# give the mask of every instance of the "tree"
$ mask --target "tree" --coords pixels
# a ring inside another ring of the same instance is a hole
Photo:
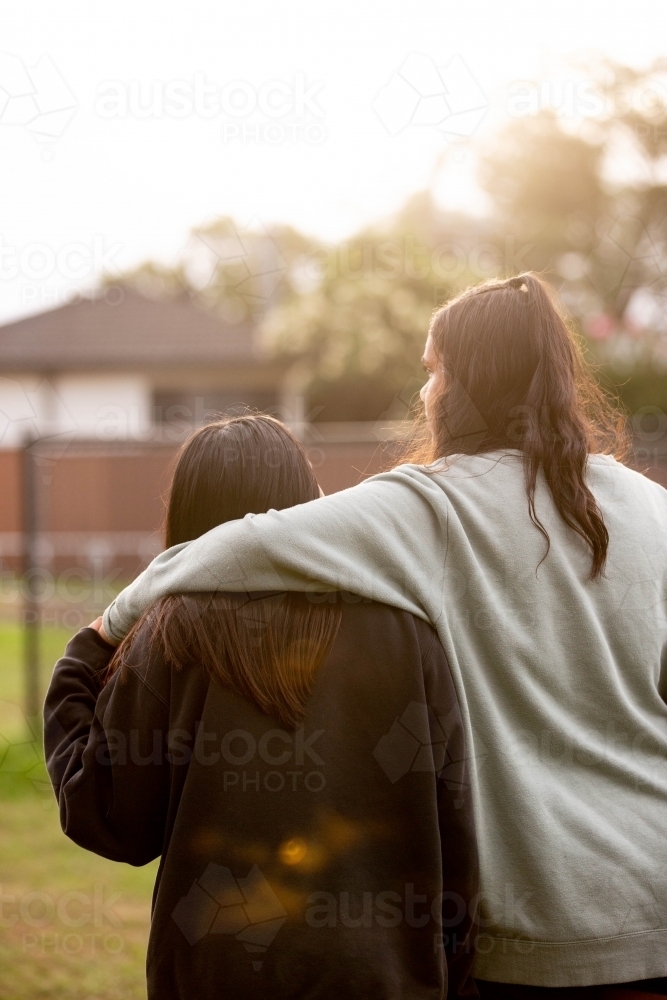
[[[667,140],[667,80],[661,75],[665,66],[659,62],[642,71],[603,60],[590,68],[596,96],[595,116],[566,124],[550,110],[512,122],[482,161],[481,180],[493,199],[500,226],[511,227],[524,239],[534,242],[529,261],[535,269],[551,271],[564,285],[564,292],[579,317],[603,311],[620,324],[636,290],[646,287],[661,296],[667,287],[666,245],[667,239],[667,187],[663,182]],[[635,164],[629,176],[618,172],[618,163]]]
[[[422,194],[384,228],[370,229],[348,241],[328,248],[322,247],[301,260],[302,277],[299,292],[295,289],[265,316],[262,326],[263,341],[270,350],[299,364],[310,411],[317,410],[317,418],[327,420],[374,420],[381,416],[401,418],[422,380],[420,359],[433,310],[471,279],[467,261],[452,260],[453,244],[442,241],[446,225],[429,197]]]
[[[540,270],[553,265],[554,256],[569,251],[590,252],[595,242],[595,228],[605,201],[600,174],[600,163],[604,147],[579,136],[565,133],[553,112],[544,112],[535,116],[514,121],[499,137],[493,149],[482,159],[480,168],[481,182],[493,199],[499,223],[505,227],[511,227],[520,239],[533,243],[531,267]]]
[[[482,181],[494,200],[497,225],[531,244],[526,259],[531,267],[543,271],[557,286],[573,318],[588,335],[590,352],[633,410],[641,400],[667,408],[667,189],[664,182],[667,147],[667,81],[664,62],[639,70],[604,60],[586,69],[595,94],[593,116],[564,120],[551,111],[516,120],[500,135],[482,163]]]
[[[294,264],[311,248],[311,241],[289,226],[264,227],[259,222],[243,226],[230,217],[222,217],[193,230],[173,265],[169,266],[148,262],[120,276],[106,277],[105,284],[128,284],[147,296],[166,298],[185,295],[194,299],[203,307],[218,313],[231,324],[251,318],[256,321],[285,295],[290,293]]]

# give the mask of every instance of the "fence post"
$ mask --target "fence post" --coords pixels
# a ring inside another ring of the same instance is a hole
[[[22,453],[22,513],[23,557],[22,561],[24,606],[24,679],[25,713],[29,726],[40,725],[39,630],[39,614],[36,588],[37,584],[35,570],[37,566],[38,516],[38,489],[35,456],[33,450],[37,442],[33,437],[25,441]]]

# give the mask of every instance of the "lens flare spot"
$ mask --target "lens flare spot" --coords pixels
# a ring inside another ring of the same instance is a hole
[[[287,865],[296,865],[302,863],[308,852],[308,847],[305,841],[299,838],[294,838],[282,843],[279,849],[279,856],[281,861]]]

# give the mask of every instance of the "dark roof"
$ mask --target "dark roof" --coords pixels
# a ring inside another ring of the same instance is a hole
[[[114,286],[105,297],[84,298],[61,307],[0,327],[0,370],[83,370],[104,367],[129,369],[227,363],[257,363],[261,358],[253,325],[246,320],[237,324],[228,323],[187,297],[159,300],[146,297],[131,288]]]

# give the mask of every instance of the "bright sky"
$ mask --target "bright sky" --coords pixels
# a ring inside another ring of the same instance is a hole
[[[244,223],[286,221],[313,235],[335,240],[399,208],[410,194],[430,183],[437,160],[443,165],[435,188],[442,203],[471,211],[484,210],[474,179],[475,151],[516,113],[511,99],[518,81],[541,76],[554,101],[576,100],[577,81],[565,63],[566,56],[592,50],[643,66],[659,54],[667,31],[666,0],[475,0],[465,3],[442,0],[226,0],[58,0],[33,0],[4,7],[0,62],[0,120],[2,213],[0,219],[0,321],[57,305],[69,289],[91,285],[102,269],[123,269],[150,258],[171,262],[186,242],[189,228],[226,213]]]

